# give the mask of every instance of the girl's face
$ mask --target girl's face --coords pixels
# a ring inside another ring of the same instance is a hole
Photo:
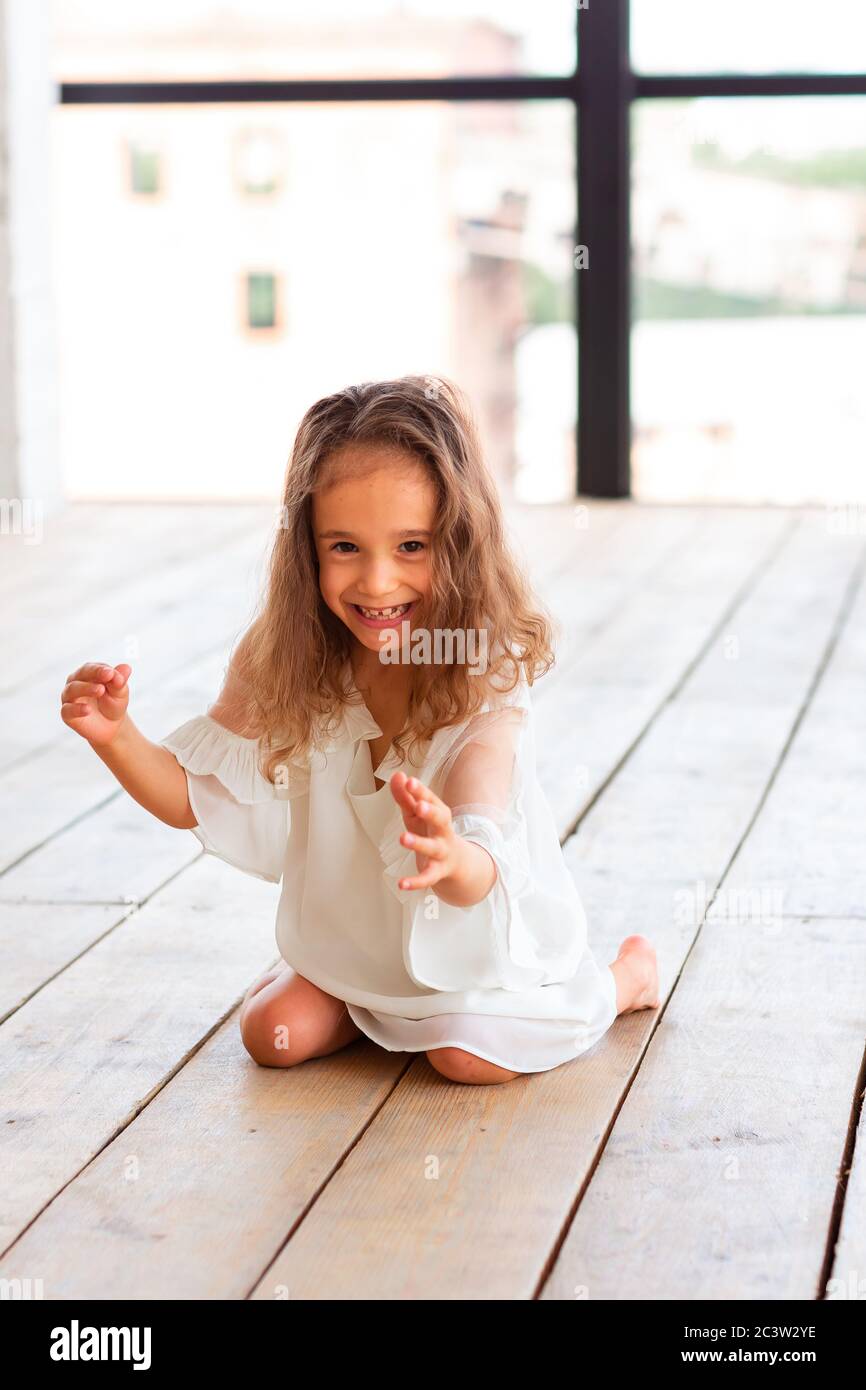
[[[314,494],[312,512],[321,593],[329,608],[345,623],[359,644],[371,651],[382,651],[382,633],[402,634],[401,623],[411,622],[414,611],[431,590],[430,553],[436,502],[436,490],[422,465],[409,454],[353,444],[339,451],[340,462],[361,467],[360,476],[347,476]]]

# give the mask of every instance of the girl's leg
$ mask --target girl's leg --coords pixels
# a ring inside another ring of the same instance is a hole
[[[265,986],[275,979],[284,971],[289,968],[286,962],[281,960],[276,966],[270,968],[255,980],[247,989],[240,1007],[239,1021],[242,1022],[249,1000]]]
[[[285,964],[268,983],[255,982],[259,986],[244,1005],[239,1022],[244,1046],[256,1062],[265,1066],[288,1067],[313,1057],[324,1056],[343,1047],[362,1034],[349,1016],[344,1002],[329,995]]]
[[[472,1084],[498,1084],[526,1074],[512,1071],[499,1066],[470,1052],[454,1047],[444,1047],[427,1050],[426,1056],[431,1065],[438,1072],[449,1080]]]
[[[623,940],[616,960],[610,965],[616,984],[618,1014],[659,1006],[658,975],[655,949],[646,937],[634,935]],[[428,1060],[435,1069],[450,1080],[473,1084],[497,1084],[525,1074],[508,1070],[464,1050],[452,1047],[430,1049],[426,1054]]]
[[[656,952],[647,938],[640,935],[633,935],[623,939],[617,958],[610,966],[616,982],[617,1014],[660,1006],[659,985]]]

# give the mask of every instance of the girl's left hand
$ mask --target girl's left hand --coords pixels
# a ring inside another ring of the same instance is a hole
[[[400,844],[416,852],[417,876],[398,880],[398,887],[404,891],[430,887],[453,874],[457,864],[457,852],[461,841],[454,831],[450,808],[416,778],[407,778],[404,772],[395,772],[390,781],[391,792],[401,810],[406,828],[400,838]]]

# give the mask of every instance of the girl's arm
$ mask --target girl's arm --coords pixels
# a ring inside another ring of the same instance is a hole
[[[61,697],[61,719],[87,741],[133,799],[163,822],[175,828],[192,829],[198,824],[190,808],[186,773],[169,750],[148,740],[133,723],[127,712],[129,698],[128,679],[132,668],[126,664],[114,667],[104,663],[86,663],[69,676]]]
[[[444,902],[454,906],[472,906],[481,901],[488,895],[496,880],[497,870],[493,859],[484,847],[455,835],[454,854],[450,873],[435,884],[434,891]]]

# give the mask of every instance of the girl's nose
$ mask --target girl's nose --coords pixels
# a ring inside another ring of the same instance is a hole
[[[387,598],[395,594],[400,586],[401,580],[393,564],[389,559],[380,561],[371,561],[365,568],[360,580],[360,587],[366,597],[373,599]]]

